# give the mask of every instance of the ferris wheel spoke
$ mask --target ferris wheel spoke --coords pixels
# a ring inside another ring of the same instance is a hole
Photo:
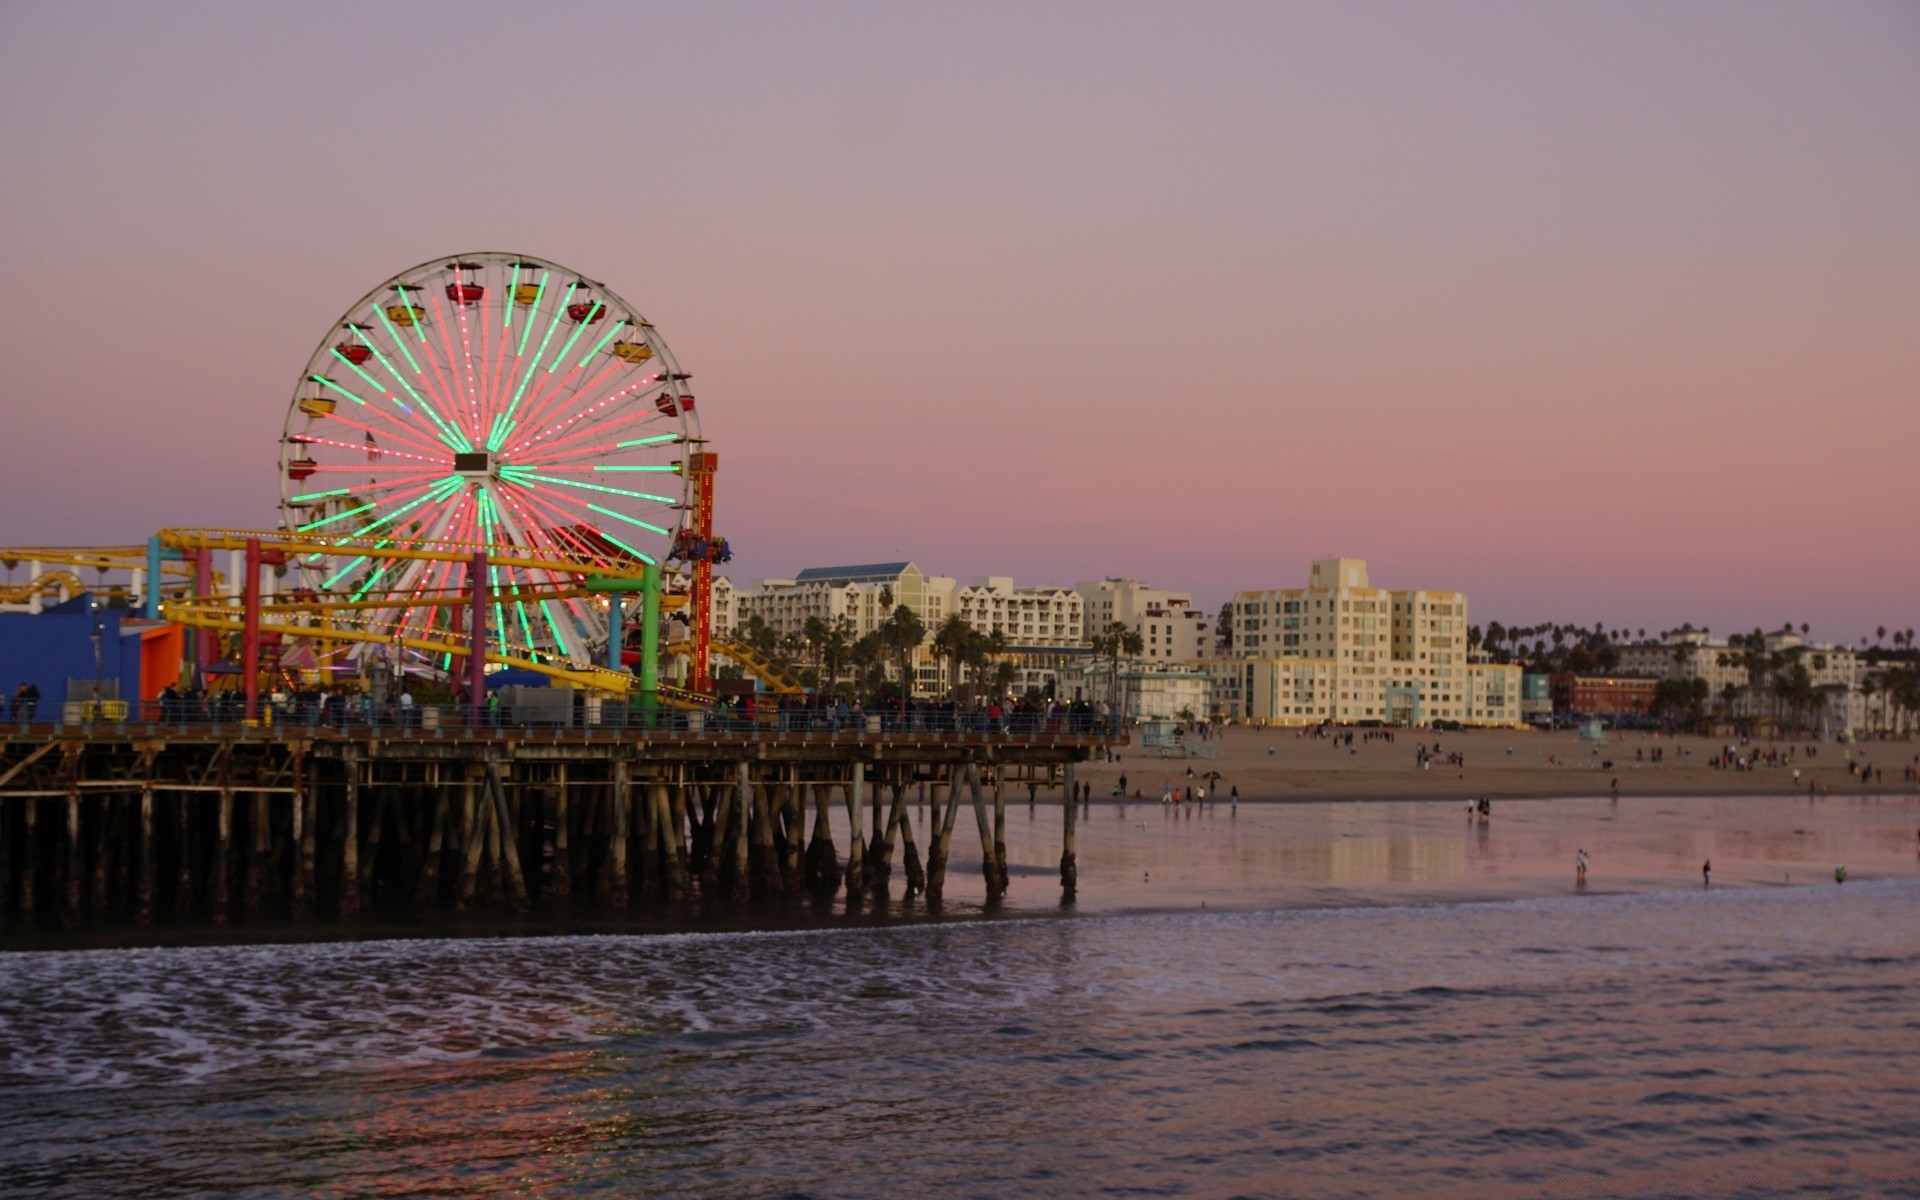
[[[516,543],[530,548],[538,545],[536,539],[520,526],[506,506],[495,503],[495,511],[499,521]],[[547,630],[552,636],[562,655],[572,654],[560,629],[560,623],[546,598],[540,598],[538,605],[546,619]],[[524,601],[516,597],[515,604],[520,610],[524,626],[526,619]],[[549,584],[559,582],[558,578],[551,572],[541,572],[549,575]],[[528,582],[535,582],[532,571],[526,571]],[[575,625],[575,634],[581,634],[577,619]],[[582,635],[581,640],[583,651],[586,638]]]
[[[445,385],[449,394],[456,402],[456,412],[463,412],[467,420],[460,424],[463,432],[471,441],[479,442],[480,436],[473,423],[477,420],[476,406],[469,389],[462,387],[459,360],[452,346],[449,326],[438,292],[429,292],[440,342],[446,354],[447,381]]]
[[[453,357],[449,346],[446,353],[444,372],[442,359],[421,326],[422,355],[431,369],[434,383],[427,386],[432,390],[437,386],[436,396],[446,405],[446,419],[458,432],[458,436],[470,446],[475,442],[470,431],[460,419],[463,406],[460,401],[460,394],[451,377],[454,370]],[[447,346],[445,323],[439,304],[438,297],[429,293],[428,298],[434,305],[434,324],[438,329],[442,345]],[[427,383],[424,374],[421,381]]]
[[[464,451],[472,449],[471,443],[424,397],[412,386],[372,340],[363,335],[363,339],[397,382],[418,402],[420,407],[439,429],[441,438],[457,450]],[[381,305],[375,302],[374,311],[424,388],[431,391],[425,372],[404,339],[399,334]]]
[[[675,420],[656,409],[637,407],[623,416],[603,419],[586,428],[567,433],[565,423],[554,425],[507,448],[506,452],[518,459],[529,450],[545,452],[570,443],[577,439],[602,434],[609,430],[635,424],[664,423]],[[617,395],[607,398],[608,402],[621,398]]]
[[[581,367],[576,364],[544,400],[530,401],[526,415],[516,428],[537,423],[566,411],[571,404],[579,404],[587,394],[597,390],[607,378],[623,368],[632,369],[629,365],[616,360],[589,382],[569,391],[569,386]]]
[[[362,431],[368,435],[388,437],[427,453],[418,454],[381,447],[380,453],[397,455],[418,461],[441,463],[451,467],[452,453],[444,443],[438,445],[418,439],[418,428],[391,428],[386,426],[376,427],[341,415],[338,411],[316,421],[334,421]],[[363,451],[367,449],[366,443],[355,445],[311,433],[304,433],[298,436],[304,438],[308,444],[332,445]],[[314,428],[314,422],[309,421],[309,429]]]
[[[520,405],[526,389],[532,381],[560,319],[578,286],[577,281],[570,284],[560,302],[549,315],[545,332],[532,360],[526,363],[513,397],[502,416],[493,423],[487,438],[489,448],[498,449],[505,439],[504,429],[511,427],[511,418]],[[527,326],[515,355],[516,369],[520,369],[527,339],[537,316],[540,303],[544,302],[547,292],[547,282],[550,272],[542,275],[540,298],[529,313]]]
[[[534,521],[528,521],[520,530],[520,534],[533,547],[545,546],[549,552],[563,559],[571,556],[552,536],[553,532]],[[562,603],[574,614],[576,626],[587,640],[591,640],[591,632],[578,602],[575,598],[566,598]],[[543,568],[537,573],[546,575],[548,585],[557,588],[572,586],[574,581],[571,576]],[[530,584],[537,586],[539,581],[534,579],[535,571],[522,567],[522,572]],[[540,602],[542,608],[552,620],[551,610],[547,608],[547,601],[543,598]],[[509,502],[508,509],[514,506]]]
[[[534,489],[528,489],[527,500],[535,507],[551,513],[560,525],[585,525],[593,530],[594,536],[604,540],[640,561],[657,565],[657,558],[624,541],[620,536],[594,525],[594,506],[583,500],[553,492],[534,494]],[[582,512],[572,513],[561,507],[562,503],[576,505]]]
[[[591,355],[577,363],[548,392],[547,385],[551,377],[567,358],[572,348],[581,335],[595,320],[603,318],[606,311],[604,301],[596,298],[586,313],[576,320],[575,329],[547,367],[546,376],[534,390],[534,395],[528,402],[528,415],[525,422],[535,421],[545,405],[557,397],[563,403],[571,394],[567,389],[579,371],[585,366]],[[601,379],[623,365],[618,360],[602,374]],[[572,306],[563,306],[569,317],[573,317]],[[606,336],[610,338],[619,330],[617,325]],[[588,390],[597,385],[597,381],[579,390]],[[540,399],[544,390],[548,400]]]
[[[570,448],[554,455],[520,456],[516,458],[517,465],[545,467],[548,463],[583,457],[605,455],[619,450],[643,447],[663,446],[669,443],[681,443],[685,441],[684,436],[676,433],[602,443],[581,447]],[[668,466],[665,470],[672,471],[674,467]],[[596,426],[595,432],[604,432]]]

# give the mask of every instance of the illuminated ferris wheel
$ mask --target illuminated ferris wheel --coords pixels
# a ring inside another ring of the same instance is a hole
[[[285,423],[281,452],[282,524],[289,533],[373,540],[384,547],[515,546],[543,560],[667,562],[681,533],[689,500],[689,459],[700,450],[699,425],[687,380],[655,327],[604,285],[553,263],[517,254],[481,253],[434,260],[400,273],[367,293],[332,327],[301,374]],[[359,557],[348,548],[298,559],[299,586],[352,604],[357,620],[396,634],[426,633],[457,620],[457,608],[432,602],[465,589],[467,566],[458,562]],[[587,597],[515,600],[561,587],[569,577],[536,568],[494,566],[487,583],[499,595],[495,637],[545,655],[583,663],[607,641],[606,611]]]

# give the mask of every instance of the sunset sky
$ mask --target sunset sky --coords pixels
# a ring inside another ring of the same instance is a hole
[[[1237,588],[1299,585],[1316,555],[1365,556],[1378,584],[1466,589],[1476,619],[1741,628],[1808,620],[1827,639],[1920,624],[1920,4],[1720,4],[210,5],[0,4],[0,544],[132,542],[162,525],[273,526],[278,440],[298,372],[349,303],[403,267],[460,251],[509,250],[556,260],[603,280],[653,320],[689,372],[721,464],[717,505],[741,581],[813,565],[911,558],[931,573],[1057,584],[1117,573],[1190,590],[1211,609]]]

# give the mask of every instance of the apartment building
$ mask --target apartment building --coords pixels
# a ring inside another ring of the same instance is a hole
[[[871,632],[887,621],[898,606],[910,608],[931,632],[951,613],[956,581],[950,577],[928,577],[911,561],[808,568],[792,579],[762,579],[737,595],[736,619],[742,623],[756,616],[779,635],[799,635],[811,617],[831,623],[844,616],[851,624],[855,638]]]
[[[1161,664],[1194,662],[1213,655],[1213,623],[1205,612],[1195,607],[1190,594],[1151,587],[1143,582],[1118,578],[1078,583],[1073,590],[1082,598],[1083,636],[1088,641],[1116,621],[1126,624],[1142,637],[1144,660]]]
[[[984,633],[1000,632],[1008,644],[1004,657],[1016,666],[1015,691],[1053,688],[1063,666],[1085,655],[1083,601],[1077,590],[1061,587],[1016,587],[1011,576],[984,576],[963,587],[952,577],[926,575],[910,561],[806,569],[792,579],[761,579],[734,597],[737,622],[756,616],[780,635],[800,635],[811,617],[830,623],[846,617],[856,639],[878,628],[903,604],[923,622],[929,638],[954,613]],[[918,694],[940,694],[952,686],[946,677],[949,665],[936,654],[930,641],[916,654],[915,687]]]
[[[1468,616],[1466,596],[1458,591],[1385,589],[1372,586],[1364,560],[1334,557],[1313,562],[1307,587],[1238,592],[1230,605],[1233,658],[1209,660],[1203,667],[1214,680],[1214,700],[1225,716],[1260,724],[1299,725],[1333,722],[1377,721],[1415,725],[1444,721],[1492,725],[1520,724],[1521,674],[1519,667],[1471,659],[1467,643]]]

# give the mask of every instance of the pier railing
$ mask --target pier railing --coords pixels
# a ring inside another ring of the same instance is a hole
[[[758,711],[660,709],[651,713],[609,703],[560,702],[536,704],[376,706],[357,698],[298,704],[267,704],[250,720],[239,706],[221,703],[113,702],[55,705],[11,712],[1,728],[31,733],[227,735],[272,738],[327,736],[452,738],[566,735],[591,740],[627,737],[707,739],[721,738],[855,741],[871,739],[996,741],[1046,743],[1126,740],[1130,721],[1087,711],[978,711],[941,708],[871,711],[772,707]]]

